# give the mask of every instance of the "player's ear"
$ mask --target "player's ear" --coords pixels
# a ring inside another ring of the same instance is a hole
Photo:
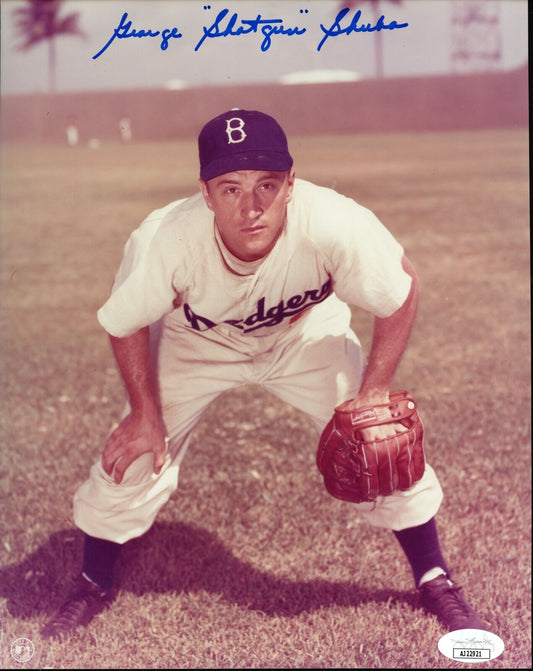
[[[213,207],[209,194],[207,183],[202,179],[200,179],[199,182],[200,189],[204,199],[208,208],[213,211]]]
[[[295,171],[296,170],[292,169],[288,172],[288,190],[286,198],[286,203],[290,202],[292,195],[294,185],[295,177]]]

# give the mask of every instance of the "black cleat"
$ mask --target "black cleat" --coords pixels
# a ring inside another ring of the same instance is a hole
[[[72,632],[79,626],[85,627],[96,615],[108,607],[114,597],[111,592],[107,592],[81,575],[80,575],[67,599],[55,614],[45,625],[41,632],[41,636],[48,638],[60,638]]]
[[[445,575],[441,575],[436,578],[425,583],[419,588],[422,604],[429,611],[437,615],[440,621],[444,623],[451,632],[462,629],[484,629],[483,623],[478,615],[467,603],[461,593],[462,588],[451,580]]]

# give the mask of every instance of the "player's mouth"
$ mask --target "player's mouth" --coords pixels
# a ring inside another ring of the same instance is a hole
[[[241,233],[243,233],[249,235],[253,235],[263,231],[266,230],[267,227],[263,225],[255,225],[257,226],[252,226],[246,227],[241,229]]]

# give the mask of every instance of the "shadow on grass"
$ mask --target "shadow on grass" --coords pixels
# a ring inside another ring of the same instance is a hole
[[[355,607],[364,603],[398,601],[417,607],[416,595],[412,592],[363,588],[352,582],[318,579],[301,581],[278,577],[272,572],[264,571],[237,557],[212,533],[193,525],[177,522],[156,523],[145,535],[124,545],[118,567],[120,591],[140,595],[148,593],[193,593],[201,591],[219,595],[231,603],[272,616],[292,616],[333,605]],[[6,599],[6,606],[11,616],[25,619],[44,613],[53,613],[65,596],[71,581],[81,566],[82,534],[77,530],[64,530],[52,535],[46,543],[19,563],[0,568],[0,596]]]

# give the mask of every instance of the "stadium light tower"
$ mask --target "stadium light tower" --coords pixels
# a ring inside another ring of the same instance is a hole
[[[500,0],[452,0],[451,6],[452,50],[452,71],[459,73],[487,71],[493,71],[500,68],[502,54],[500,24]]]

